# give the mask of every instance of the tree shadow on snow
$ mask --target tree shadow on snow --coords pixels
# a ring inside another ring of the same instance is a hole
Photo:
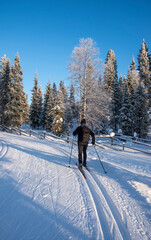
[[[18,187],[18,183],[14,181],[14,179],[7,174],[5,177],[0,179],[0,239],[7,240],[16,240],[25,239],[32,240],[30,239],[39,240],[45,240],[49,239],[53,240],[60,239],[69,239],[70,235],[74,239],[78,239],[78,237],[82,236],[82,232],[70,223],[68,219],[63,216],[57,216],[56,213],[50,211],[46,209],[37,203],[31,198],[23,194]]]

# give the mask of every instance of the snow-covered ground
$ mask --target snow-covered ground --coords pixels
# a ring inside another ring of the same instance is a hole
[[[107,148],[104,149],[97,147],[98,153],[101,159],[107,174],[105,174],[96,154],[95,150],[91,145],[88,149],[88,164],[90,171],[85,170],[86,180],[82,175],[75,165],[77,160],[77,146],[74,145],[72,154],[71,167],[68,167],[71,148],[71,145],[61,140],[53,139],[49,141],[26,136],[19,136],[7,133],[0,132],[0,240],[64,240],[68,239],[77,240],[94,239],[116,240],[120,239],[147,240],[151,239],[151,155],[128,149],[118,151]]]

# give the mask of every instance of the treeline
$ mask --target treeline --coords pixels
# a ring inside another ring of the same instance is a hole
[[[38,83],[38,77],[35,73],[34,83],[30,107],[28,104],[27,97],[23,88],[23,73],[21,67],[18,52],[15,58],[13,66],[10,66],[10,60],[4,55],[1,60],[0,69],[0,116],[1,124],[9,127],[14,126],[20,127],[24,124],[30,124],[32,128],[42,128],[52,132],[57,135],[64,133],[68,134],[73,126],[74,122],[80,122],[82,118],[86,118],[88,123],[96,132],[105,131],[110,128],[117,132],[121,130],[124,134],[133,136],[135,132],[139,137],[143,137],[147,136],[149,124],[149,109],[151,101],[151,58],[149,50],[144,40],[143,41],[137,57],[138,62],[137,66],[133,56],[127,75],[118,79],[117,61],[113,50],[109,50],[102,71],[102,64],[99,58],[99,50],[96,46],[96,43],[90,38],[85,39],[80,39],[79,45],[74,48],[68,65],[69,77],[71,84],[69,88],[66,87],[61,79],[58,89],[54,82],[51,86],[50,78],[46,86],[44,94],[41,87]]]

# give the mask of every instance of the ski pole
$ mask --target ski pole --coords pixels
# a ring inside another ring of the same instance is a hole
[[[94,148],[98,157],[99,160],[101,164],[105,174],[107,173],[105,170],[105,169],[102,162],[96,149],[94,145]]]
[[[70,155],[69,162],[69,168],[70,166],[71,159],[73,146],[74,140],[73,138],[72,143]]]

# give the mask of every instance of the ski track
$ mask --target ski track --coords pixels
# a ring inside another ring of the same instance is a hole
[[[98,210],[96,205],[95,202],[94,198],[91,191],[86,179],[84,177],[80,172],[79,170],[79,175],[80,173],[81,177],[83,179],[82,183],[83,181],[83,187],[86,187],[86,190],[90,196],[91,201],[93,205],[94,209],[96,215],[97,223],[98,234],[96,239],[103,239],[101,240],[105,239],[104,236],[101,223]],[[75,170],[78,171],[78,170],[77,166]]]
[[[99,186],[96,179],[95,178],[89,171],[85,170],[83,171],[85,172],[87,179],[87,183],[94,199],[94,202],[98,211],[99,216],[101,225],[103,229],[104,237],[104,239],[117,239],[130,240],[130,236],[127,233],[127,229],[125,229],[125,227],[123,223],[119,213],[116,207],[104,188],[102,184],[99,181]]]
[[[8,147],[6,142],[0,139],[0,159],[2,159],[4,157],[8,150]]]
[[[65,239],[82,240],[86,239],[97,240],[130,240],[131,238],[127,226],[126,214],[119,210],[113,201],[105,183],[104,179],[100,173],[98,176],[97,172],[84,170],[87,179],[85,179],[75,165],[77,157],[77,145],[76,150],[73,148],[71,163],[71,168],[68,168],[68,160],[70,156],[71,146],[63,142],[52,141],[53,146],[51,146],[51,141],[34,139],[30,140],[30,137],[14,136],[9,140],[9,134],[4,134],[7,140],[0,139],[0,162],[6,162],[0,169],[1,178],[10,173],[12,178],[16,181],[18,192],[25,194],[35,204],[34,208],[38,213],[41,205],[47,212],[47,217],[48,221],[46,226],[41,227],[38,221],[36,226],[27,224],[26,232],[24,236],[18,233],[19,238],[14,239],[24,240],[31,239],[38,240],[49,239],[56,240]],[[139,176],[144,176],[149,178],[151,175],[147,173],[143,173],[130,169],[115,162],[111,162],[104,150],[98,152],[103,161],[115,168],[120,169]],[[19,223],[14,233],[17,234],[18,229],[22,229],[24,223],[28,220],[27,216],[24,220]],[[9,192],[7,201],[15,199],[13,187]],[[14,240],[13,234],[9,237],[7,232],[5,240]],[[0,207],[5,205],[5,200],[1,197]],[[58,231],[50,231],[50,224]],[[0,230],[5,232],[5,227],[0,225]],[[41,228],[41,231],[37,228],[38,232],[36,236],[36,227]],[[13,150],[14,156],[10,156]],[[49,219],[49,211],[52,217]],[[142,230],[142,235],[146,233]],[[11,229],[10,225],[7,229]],[[6,157],[7,161],[4,161]],[[138,214],[138,219],[140,219]]]

